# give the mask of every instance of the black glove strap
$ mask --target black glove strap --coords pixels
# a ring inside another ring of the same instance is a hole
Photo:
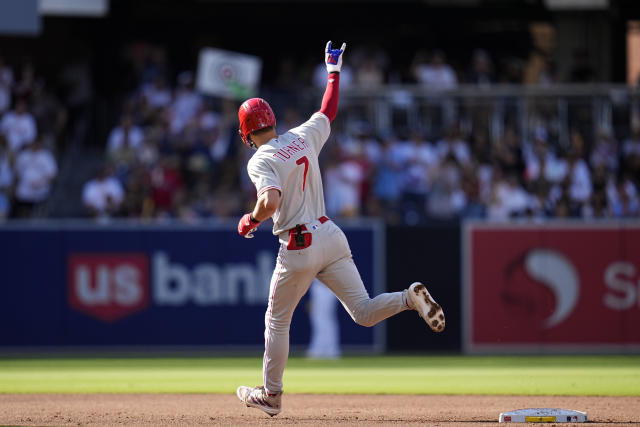
[[[340,72],[338,71],[333,71],[329,72],[329,74],[340,74]]]
[[[257,224],[257,223],[261,222],[257,220],[253,217],[252,212],[249,217],[250,221]]]

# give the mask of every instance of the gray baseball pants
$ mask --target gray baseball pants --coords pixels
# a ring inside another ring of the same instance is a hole
[[[282,379],[289,352],[289,329],[294,310],[316,276],[335,294],[355,322],[363,326],[371,326],[406,309],[403,292],[383,293],[371,299],[368,294],[352,258],[351,253],[346,237],[340,228],[330,220],[314,229],[307,227],[312,235],[312,245],[302,250],[289,250],[286,243],[288,238],[284,233],[280,237],[281,244],[270,286],[268,305],[265,317],[265,350],[263,362],[263,384],[268,392],[273,393],[281,391],[283,386]]]

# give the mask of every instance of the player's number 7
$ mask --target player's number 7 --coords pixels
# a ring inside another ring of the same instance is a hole
[[[305,190],[306,182],[306,178],[308,170],[309,165],[309,161],[307,157],[305,156],[299,158],[296,162],[297,165],[301,165],[304,164],[304,168],[303,187],[303,191]]]

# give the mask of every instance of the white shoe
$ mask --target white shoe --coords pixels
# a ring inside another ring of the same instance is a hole
[[[282,407],[281,402],[282,392],[273,395],[268,393],[262,385],[254,388],[245,386],[240,386],[237,390],[237,395],[239,399],[249,407],[257,408],[265,412],[271,416],[274,416],[281,412]]]
[[[407,297],[409,300],[409,306],[418,312],[433,331],[438,332],[442,332],[445,327],[445,317],[441,307],[431,296],[427,290],[425,285],[419,282],[415,282],[407,289]]]

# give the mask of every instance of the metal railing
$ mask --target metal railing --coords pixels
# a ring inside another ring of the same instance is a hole
[[[462,131],[469,134],[478,129],[486,132],[490,140],[503,137],[506,129],[511,128],[525,141],[539,126],[545,129],[550,140],[561,146],[569,146],[572,131],[579,131],[587,143],[591,143],[594,137],[601,132],[608,132],[615,136],[622,137],[628,134],[633,124],[640,125],[640,89],[618,84],[560,84],[548,86],[538,85],[500,85],[487,86],[462,85],[454,90],[442,91],[431,90],[419,85],[387,85],[376,87],[349,87],[341,89],[339,121],[343,125],[364,120],[378,133],[387,133],[391,130],[421,131],[427,138],[437,139],[452,125],[460,126]],[[299,95],[299,102],[311,111],[317,107],[321,92],[314,91]]]

